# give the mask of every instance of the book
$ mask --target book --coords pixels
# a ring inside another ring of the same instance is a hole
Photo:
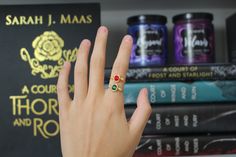
[[[209,155],[215,155],[232,154],[236,154],[236,135],[234,134],[220,135],[205,134],[207,135],[197,135],[175,136],[176,135],[168,136],[143,136],[141,139],[140,143],[137,147],[133,157],[142,157],[149,156],[147,157],[181,156],[186,156]]]
[[[168,81],[185,81],[206,80],[235,80],[236,78],[236,64],[222,63],[210,63],[208,64],[184,65],[175,65],[163,66],[142,68],[140,67],[135,68],[131,68],[127,71],[126,78],[126,82],[147,82]],[[105,83],[109,83],[111,73],[111,69],[107,68],[106,70],[105,68]]]
[[[79,3],[75,4],[22,5],[0,5],[0,42],[1,52],[0,63],[2,68],[0,70],[1,74],[0,83],[1,88],[0,93],[1,97],[0,102],[0,128],[1,132],[0,137],[0,157],[55,157],[61,156],[59,133],[59,128],[58,115],[59,105],[57,101],[56,87],[59,71],[65,61],[70,61],[73,67],[76,59],[76,55],[80,42],[85,38],[89,39],[93,42],[96,35],[97,29],[100,25],[100,3]],[[69,89],[71,95],[73,92],[73,71],[71,74]]]
[[[228,55],[228,61],[231,63],[236,63],[236,44],[235,46],[236,38],[236,31],[234,29],[236,25],[236,13],[233,13],[233,14],[226,18],[226,29],[227,39]]]
[[[124,101],[125,105],[135,104],[136,102],[139,91],[143,88],[147,88],[149,95],[149,99],[151,103],[159,104],[170,103],[190,103],[222,102],[229,102],[236,101],[236,80],[226,80],[222,81],[204,81],[182,82],[158,82],[136,83],[126,83],[124,87],[124,97],[125,97]]]
[[[236,132],[236,127],[235,123],[236,117],[236,103],[214,103],[210,104],[206,103],[207,104],[178,104],[162,105],[158,105],[152,104],[152,113],[148,121],[144,130],[143,135],[152,135],[161,134],[165,135],[176,134],[188,134],[193,133],[191,134],[202,133],[223,133],[228,134],[226,133]],[[134,106],[126,106],[125,109],[127,120],[131,117],[136,107]]]

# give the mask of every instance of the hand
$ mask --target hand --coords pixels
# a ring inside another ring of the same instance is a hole
[[[74,72],[74,97],[71,101],[68,90],[68,79],[71,65],[66,61],[60,73],[57,86],[59,105],[59,111],[60,130],[62,153],[64,157],[130,157],[134,154],[135,149],[139,142],[144,128],[151,113],[151,108],[147,94],[147,89],[142,89],[139,94],[137,102],[137,107],[130,120],[127,121],[124,108],[124,99],[122,91],[112,91],[111,87],[105,90],[104,83],[105,53],[108,33],[108,29],[102,25],[98,30],[93,51],[91,57],[89,79],[88,78],[88,56],[91,44],[89,40],[83,40],[80,45],[77,55],[77,59]],[[123,39],[120,46],[118,54],[114,63],[111,76],[118,74],[125,79],[126,73],[128,69],[130,54],[132,46],[132,36],[126,35]],[[117,83],[122,90],[124,86],[124,81]],[[110,80],[110,86],[114,84],[114,80]]]

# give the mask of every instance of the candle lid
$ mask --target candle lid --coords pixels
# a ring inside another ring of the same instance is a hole
[[[167,20],[167,18],[165,16],[161,15],[135,15],[137,16],[132,16],[128,18],[127,23],[128,25],[139,24],[153,23],[166,24]]]
[[[195,12],[197,13],[187,13],[179,14],[173,17],[173,23],[175,23],[180,20],[185,20],[190,21],[188,20],[202,19],[206,19],[212,21],[213,19],[213,14],[209,13],[199,12]]]

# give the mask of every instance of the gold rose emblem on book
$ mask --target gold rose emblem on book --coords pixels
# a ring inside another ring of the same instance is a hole
[[[75,48],[72,50],[63,50],[64,45],[64,41],[63,40],[56,32],[52,31],[47,31],[42,34],[38,36],[34,39],[32,43],[32,47],[34,48],[34,58],[31,58],[29,53],[27,49],[25,48],[21,48],[20,53],[22,60],[28,62],[32,70],[31,72],[33,76],[34,75],[40,74],[41,78],[45,79],[54,78],[58,76],[60,69],[64,62],[64,61],[68,61],[73,62],[76,60],[76,56],[77,48]]]
[[[56,33],[52,31],[53,32],[43,32],[45,33],[41,35],[37,37],[36,37],[32,43],[32,45],[34,49],[34,56],[40,61],[45,61],[47,60],[56,61],[60,59],[61,59],[62,55],[62,49],[64,46],[64,42],[61,37],[59,37]]]

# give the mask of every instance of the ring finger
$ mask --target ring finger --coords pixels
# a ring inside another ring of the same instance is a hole
[[[74,86],[75,84],[74,97],[75,101],[79,100],[82,102],[86,96],[87,95],[88,85],[88,56],[91,44],[89,40],[86,39],[81,42],[79,49],[77,53],[77,58],[75,66],[74,75]]]
[[[113,65],[113,66],[111,74],[111,79],[109,83],[109,87],[110,91],[115,92],[115,95],[118,95],[123,96],[122,90],[123,91],[126,75],[129,65],[130,55],[133,41],[131,36],[130,35],[126,35],[123,39],[122,41],[119,49],[118,54]]]

